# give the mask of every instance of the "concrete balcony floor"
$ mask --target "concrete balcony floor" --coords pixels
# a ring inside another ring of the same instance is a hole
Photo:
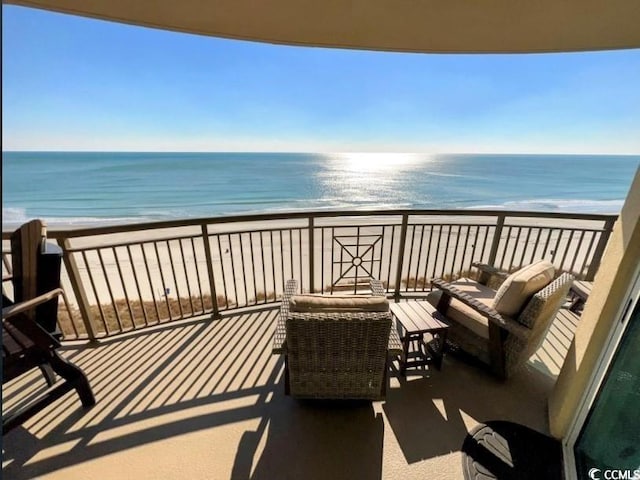
[[[3,438],[3,478],[120,479],[127,478],[148,479],[310,479],[319,478],[462,479],[461,446],[468,430],[484,420],[510,420],[547,432],[547,398],[575,329],[575,317],[561,311],[542,346],[523,371],[503,384],[480,369],[448,355],[441,371],[419,371],[400,381],[394,371],[386,401],[369,403],[298,401],[283,395],[283,360],[270,353],[277,309],[232,314],[216,321],[206,318],[173,324],[100,341],[98,345],[66,344],[63,354],[87,372],[98,403],[85,412],[73,391]],[[44,387],[43,377],[36,371],[2,387],[5,411]]]

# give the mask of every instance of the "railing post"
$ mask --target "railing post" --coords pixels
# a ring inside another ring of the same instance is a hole
[[[490,266],[496,266],[495,262],[503,228],[505,220],[505,215],[499,214],[497,219],[496,226],[489,255],[487,262]]]
[[[505,220],[505,214],[498,214],[497,220],[491,247],[487,264],[493,267],[498,267],[494,264],[496,259],[502,232]],[[491,275],[488,272],[480,271],[478,278],[478,282],[486,285],[490,280]],[[483,261],[481,259],[473,261]]]
[[[71,247],[68,238],[58,238],[57,241],[63,252],[63,259],[78,306],[88,336],[91,341],[96,341],[96,335],[92,323],[90,304],[82,282],[78,266],[72,252],[68,252]],[[71,312],[68,312],[71,319],[73,321]],[[88,264],[86,267],[89,268]]]
[[[206,262],[212,300],[213,316],[216,317],[220,317],[219,313],[217,301],[217,295],[215,287],[215,279],[213,269],[213,264],[211,251],[208,233],[207,224],[201,224],[201,228],[203,243],[205,251]]]
[[[315,266],[314,255],[314,217],[310,216],[308,220],[308,233],[309,237],[308,241],[309,255],[309,276],[310,293],[313,293],[315,288],[315,284],[314,280],[315,274],[314,264]]]
[[[406,241],[407,232],[408,226],[408,219],[409,215],[405,213],[402,218],[402,222],[400,236],[400,241],[396,275],[394,297],[397,302],[400,297],[400,290],[402,275],[404,256]]]
[[[616,220],[614,219],[610,219],[605,222],[604,227],[594,253],[585,278],[586,281],[593,281],[594,278],[599,266],[614,225]]]

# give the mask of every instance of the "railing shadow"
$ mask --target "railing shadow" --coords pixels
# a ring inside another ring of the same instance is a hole
[[[73,466],[82,471],[84,463],[119,453],[129,460],[128,451],[158,442],[175,440],[168,452],[192,454],[181,439],[204,430],[214,450],[216,441],[225,442],[228,454],[210,453],[227,467],[232,478],[381,478],[384,448],[397,443],[408,464],[458,451],[471,424],[496,419],[517,421],[543,432],[549,379],[531,369],[504,383],[493,380],[488,374],[448,356],[441,372],[429,372],[421,378],[398,381],[395,377],[380,411],[380,404],[341,402],[302,402],[284,396],[282,383],[283,361],[269,354],[278,311],[271,310],[169,326],[79,350],[72,357],[87,372],[98,403],[85,412],[72,392],[3,438],[3,478],[21,479],[38,477]]]
[[[3,477],[17,479],[38,477],[64,468],[148,444],[216,427],[258,418],[264,416],[266,400],[272,397],[282,370],[282,361],[268,355],[277,311],[265,311],[211,321],[192,322],[125,338],[82,350],[72,356],[87,373],[98,403],[90,410],[83,411],[74,393],[70,393],[18,428],[7,434],[3,440]],[[26,389],[19,384],[6,395],[19,395]],[[23,381],[29,386],[38,380],[35,372]]]
[[[561,308],[550,326],[540,347],[531,359],[531,363],[539,370],[553,378],[557,378],[564,364],[573,340],[576,329],[580,320],[580,316],[564,308]]]

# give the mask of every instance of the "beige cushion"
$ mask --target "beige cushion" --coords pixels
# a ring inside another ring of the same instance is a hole
[[[489,338],[488,321],[486,318],[470,307],[453,298],[446,313],[447,318],[454,321],[470,330],[480,337],[487,339]],[[494,290],[473,280],[463,278],[450,283],[454,286],[483,303],[490,306],[495,294]],[[442,290],[434,290],[426,297],[432,305],[437,306],[442,294]]]
[[[513,273],[502,283],[495,296],[492,306],[495,310],[504,315],[513,317],[517,316],[528,299],[551,282],[555,274],[555,268],[551,263],[545,260],[541,260]]]
[[[350,295],[352,296],[338,295],[325,296],[315,295],[294,295],[290,300],[290,311],[295,312],[316,312],[339,311],[368,312],[385,312],[389,310],[389,301],[383,296],[362,296]]]

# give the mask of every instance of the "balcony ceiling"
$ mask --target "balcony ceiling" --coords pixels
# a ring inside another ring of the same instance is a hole
[[[11,0],[7,3],[137,25],[196,34],[283,44],[411,52],[454,53],[522,53],[640,48],[640,1],[636,0],[392,0],[208,0],[157,0],[153,2],[139,2],[128,0]]]

